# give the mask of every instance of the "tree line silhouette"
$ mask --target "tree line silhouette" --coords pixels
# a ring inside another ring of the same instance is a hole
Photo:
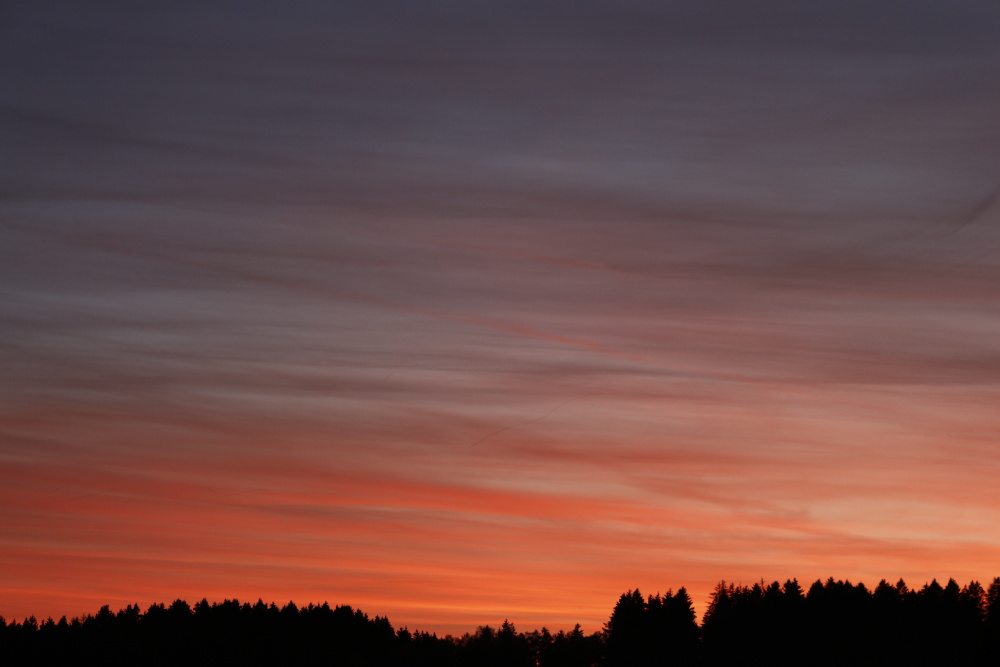
[[[274,604],[202,600],[193,606],[182,600],[152,605],[144,612],[135,604],[113,613],[107,604],[92,616],[39,622],[34,617],[8,623],[0,616],[0,662],[7,664],[60,664],[92,660],[107,664],[308,664],[374,667],[397,665],[448,667],[642,667],[669,665],[769,664],[774,665],[996,664],[1000,659],[1000,577],[986,588],[974,581],[961,588],[952,578],[942,587],[936,580],[912,590],[901,580],[894,585],[883,580],[873,589],[832,578],[813,583],[806,592],[796,580],[748,585],[719,582],[699,627],[687,590],[644,596],[636,588],[621,595],[602,631],[586,635],[580,627],[552,634],[545,628],[524,633],[507,620],[497,627],[485,625],[458,638],[393,627],[386,617],[372,617],[349,606]]]

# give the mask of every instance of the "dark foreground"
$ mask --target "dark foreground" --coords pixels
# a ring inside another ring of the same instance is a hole
[[[741,586],[719,583],[700,627],[686,589],[644,597],[637,589],[621,595],[603,631],[586,635],[579,628],[554,634],[545,629],[524,633],[505,621],[499,627],[483,626],[458,638],[394,628],[386,617],[371,617],[348,606],[250,604],[232,600],[211,604],[203,600],[192,607],[182,600],[150,606],[144,613],[135,604],[113,613],[108,606],[85,618],[7,623],[0,617],[0,664],[63,664],[74,663],[159,665],[190,664],[397,666],[524,666],[559,667],[758,664],[763,665],[807,665],[1000,664],[1000,577],[985,590],[977,581],[961,587],[952,579],[944,587],[934,581],[917,590],[883,581],[873,589],[832,578],[803,590],[795,580]]]

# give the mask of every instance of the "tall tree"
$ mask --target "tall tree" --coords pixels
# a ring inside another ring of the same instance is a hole
[[[642,667],[653,664],[653,653],[649,645],[646,619],[647,603],[638,588],[622,594],[617,602],[605,627],[607,656],[606,661],[607,667]]]

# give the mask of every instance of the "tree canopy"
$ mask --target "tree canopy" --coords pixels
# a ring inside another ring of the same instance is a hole
[[[237,600],[155,603],[144,611],[134,604],[114,612],[106,605],[82,618],[39,621],[34,617],[8,622],[0,616],[0,662],[7,664],[58,664],[92,660],[107,664],[239,664],[264,665],[301,663],[371,667],[394,665],[449,667],[632,667],[723,664],[816,665],[952,664],[991,663],[1000,652],[1000,577],[985,587],[975,580],[961,587],[953,578],[941,585],[936,579],[912,590],[904,581],[880,581],[874,588],[832,578],[813,582],[805,592],[797,580],[737,584],[721,581],[714,589],[700,627],[686,588],[644,596],[637,588],[621,594],[602,630],[588,635],[577,624],[572,630],[520,632],[509,620],[454,637],[394,627],[386,617],[368,615],[349,606],[307,605],[241,602]]]

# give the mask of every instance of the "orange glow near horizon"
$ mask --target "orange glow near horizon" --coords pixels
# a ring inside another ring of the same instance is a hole
[[[726,418],[724,410],[707,434],[688,431],[700,420],[693,397],[668,410],[651,396],[592,395],[508,420],[509,428],[476,445],[476,428],[444,424],[453,444],[445,460],[431,460],[419,448],[378,451],[384,435],[353,435],[367,447],[333,447],[338,457],[323,457],[325,429],[287,423],[298,444],[285,450],[265,433],[241,444],[218,442],[211,458],[170,450],[171,430],[136,453],[113,445],[86,461],[8,463],[0,498],[6,513],[5,577],[31,586],[6,586],[4,615],[10,619],[94,613],[99,606],[201,599],[346,604],[389,618],[395,625],[456,635],[509,618],[526,631],[535,627],[600,629],[619,594],[635,586],[648,593],[687,587],[701,613],[716,582],[799,579],[804,585],[831,576],[866,582],[902,577],[916,587],[931,579],[990,580],[1000,543],[986,540],[995,506],[982,504],[994,484],[992,470],[966,471],[956,458],[978,445],[974,437],[943,450],[933,443],[961,411],[958,407],[913,415],[910,393],[864,402],[831,388],[827,408],[817,413],[811,392],[793,401],[783,391],[784,410],[763,415],[744,407],[768,402],[767,392],[754,385]],[[412,424],[395,427],[417,440],[434,440],[424,417],[416,415]],[[868,429],[882,431],[882,448],[862,453],[855,444]],[[788,442],[820,442],[809,457],[789,455]],[[695,436],[717,443],[710,451],[682,445]],[[682,432],[658,442],[652,432],[666,424]],[[888,421],[912,419],[912,428],[894,435]],[[241,440],[254,430],[242,424],[233,437]],[[858,413],[841,423],[829,411]],[[735,430],[744,433],[742,449],[731,439]],[[959,480],[949,474],[949,465],[962,468]],[[60,433],[59,420],[50,419],[47,428]],[[952,397],[968,406],[968,395]],[[898,458],[905,446],[911,460]]]

